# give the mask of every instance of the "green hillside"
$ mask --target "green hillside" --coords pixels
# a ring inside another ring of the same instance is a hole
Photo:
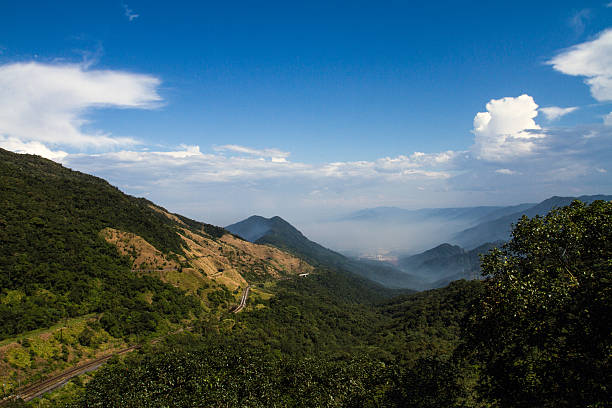
[[[129,260],[119,255],[116,248],[106,242],[99,234],[102,229],[109,227],[138,234],[168,255],[182,252],[180,238],[175,232],[172,220],[148,207],[150,202],[125,195],[102,179],[67,169],[56,163],[36,156],[15,154],[0,149],[0,278],[0,339],[26,331],[49,326],[61,319],[93,313],[103,313],[100,323],[112,334],[118,336],[154,331],[161,319],[179,320],[200,307],[197,302],[172,286],[152,277],[138,276],[131,271]],[[151,304],[135,298],[134,293],[150,292]]]

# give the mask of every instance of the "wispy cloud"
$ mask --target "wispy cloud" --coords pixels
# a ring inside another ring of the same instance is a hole
[[[286,161],[290,154],[291,153],[287,152],[281,151],[277,149],[256,149],[248,147],[237,145],[233,145],[224,145],[215,147],[214,150],[219,152],[228,151],[256,156],[264,158],[269,158],[273,161],[277,162],[281,162]]]
[[[586,25],[592,14],[590,9],[582,9],[575,13],[569,21],[569,24],[578,35],[581,35],[585,30]]]
[[[577,110],[579,107],[571,107],[563,108],[554,106],[541,108],[538,111],[542,112],[548,121],[554,121],[564,116]]]
[[[139,14],[134,13],[134,11],[128,7],[128,5],[124,3],[122,6],[123,6],[125,12],[125,16],[130,20],[128,21],[132,21],[139,17]]]
[[[7,137],[0,135],[0,147],[18,153],[34,154],[54,161],[61,162],[68,154],[67,152],[59,150],[55,151],[50,149],[42,143],[37,141],[24,142],[14,137]]]
[[[383,181],[417,178],[426,178],[443,179],[450,177],[451,159],[456,153],[450,152],[428,155],[417,153],[410,156],[387,157],[372,161],[338,162],[315,165],[284,160],[274,160],[279,149],[253,149],[242,146],[238,149],[228,149],[212,148],[218,153],[202,153],[199,146],[191,146],[181,145],[178,149],[166,151],[130,151],[126,150],[96,154],[73,154],[66,159],[72,164],[102,163],[98,170],[107,167],[141,169],[145,178],[149,178],[148,174],[162,174],[169,184],[179,179],[190,182],[203,183],[216,183],[305,178],[316,180],[358,178],[364,180],[376,179]],[[272,161],[260,156],[262,152],[267,152]],[[180,174],[174,174],[172,169],[180,169]],[[232,151],[231,156],[223,153],[227,150]],[[167,183],[159,178],[156,183]],[[288,158],[289,152],[281,152]]]
[[[495,170],[495,173],[506,175],[512,175],[517,174],[517,172],[510,169],[504,168],[500,169]]]
[[[156,107],[162,100],[156,90],[160,83],[159,79],[151,76],[110,70],[89,70],[85,65],[73,64],[52,65],[32,62],[0,65],[0,135],[27,143],[31,141],[37,141],[56,146],[67,146],[79,148],[94,147],[99,149],[112,148],[136,144],[134,139],[123,137],[117,137],[102,131],[84,131],[84,125],[88,124],[86,113],[92,108],[125,108],[148,109]]]
[[[574,46],[562,52],[548,62],[556,70],[568,75],[586,77],[585,83],[590,87],[591,93],[595,99],[601,102],[608,102],[612,101],[612,29],[607,29],[599,34],[595,39]]]

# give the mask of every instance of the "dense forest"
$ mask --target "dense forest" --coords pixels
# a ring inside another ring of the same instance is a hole
[[[154,330],[161,318],[177,321],[198,310],[200,304],[172,286],[147,276],[137,276],[130,269],[130,262],[100,236],[100,230],[111,227],[136,233],[167,254],[182,252],[180,237],[174,232],[171,220],[150,208],[150,202],[125,195],[102,179],[69,170],[54,162],[29,155],[18,155],[0,149],[0,272],[0,340],[9,336],[50,325],[63,318],[95,313],[104,313],[101,323],[110,333],[119,336],[141,333]],[[134,293],[152,292],[151,303],[134,298]],[[216,228],[209,228],[213,234]]]
[[[443,288],[418,293],[386,289],[335,265],[317,264],[310,274],[251,281],[252,293],[243,312],[235,314],[224,308],[212,309],[195,295],[156,277],[133,272],[129,259],[101,237],[100,230],[111,227],[140,235],[170,258],[185,252],[173,220],[153,209],[148,201],[127,196],[103,180],[75,172],[38,157],[0,152],[0,339],[14,340],[33,359],[40,354],[25,334],[67,318],[88,317],[73,339],[60,338],[62,350],[70,341],[87,345],[99,330],[132,344],[140,342],[140,350],[111,361],[88,378],[77,378],[63,388],[29,404],[35,406],[118,407],[609,407],[612,378],[612,203],[600,201],[587,205],[577,201],[542,217],[523,218],[515,225],[510,242],[482,256],[483,281],[456,281]],[[182,224],[215,238],[224,234],[224,230],[181,217]],[[228,302],[236,294],[219,288],[219,303]],[[21,367],[18,360],[10,360],[1,367]],[[164,334],[151,341],[146,334]],[[6,405],[22,406],[21,400]]]

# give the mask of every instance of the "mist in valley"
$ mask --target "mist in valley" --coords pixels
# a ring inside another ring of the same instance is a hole
[[[442,219],[431,219],[424,221],[415,221],[400,223],[394,222],[344,220],[340,221],[318,221],[295,226],[308,238],[324,246],[352,257],[364,257],[393,262],[397,257],[415,254],[451,240],[455,233],[469,227],[469,223],[462,221],[450,221]]]

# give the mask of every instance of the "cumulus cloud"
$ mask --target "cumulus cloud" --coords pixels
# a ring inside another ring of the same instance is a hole
[[[157,90],[160,80],[152,76],[109,70],[89,70],[83,66],[75,64],[53,65],[31,62],[0,65],[0,134],[25,143],[36,141],[48,144],[81,148],[90,147],[103,148],[123,146],[136,143],[134,139],[114,136],[101,132],[88,132],[83,129],[88,122],[86,116],[89,109],[105,107],[149,109],[155,107],[161,100]]]
[[[564,116],[577,110],[579,107],[571,107],[563,108],[554,106],[541,108],[538,111],[542,112],[548,121],[554,121]]]
[[[612,101],[612,28],[602,32],[594,39],[574,46],[562,52],[548,62],[555,70],[568,75],[586,77],[585,82],[590,88],[591,93],[595,99],[601,102],[607,102]]]
[[[507,97],[500,99],[491,99],[486,106],[487,111],[477,113],[474,119],[474,128],[475,142],[473,149],[478,158],[489,161],[506,161],[532,153],[536,147],[536,140],[545,136],[533,130],[542,129],[535,123],[534,119],[538,114],[538,106],[531,96],[525,94],[518,97]]]

